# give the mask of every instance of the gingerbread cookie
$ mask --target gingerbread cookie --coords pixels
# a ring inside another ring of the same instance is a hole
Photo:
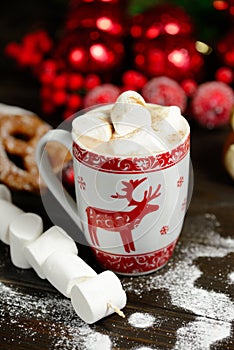
[[[39,182],[39,173],[35,159],[35,151],[38,142],[43,135],[51,129],[50,125],[49,125],[34,114],[28,111],[16,107],[0,104],[0,181],[12,189],[19,190],[23,190],[33,192],[39,192],[40,187]],[[67,150],[57,143],[51,143],[48,148],[49,157],[56,172],[62,168],[63,164],[70,159]]]

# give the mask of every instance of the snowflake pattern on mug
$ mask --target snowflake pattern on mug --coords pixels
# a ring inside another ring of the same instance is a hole
[[[182,176],[181,175],[177,182],[177,187],[182,187],[184,181],[184,177]]]
[[[167,234],[169,229],[169,226],[163,226],[160,231],[160,234],[163,235]]]
[[[78,183],[80,187],[81,190],[85,190],[86,188],[86,183],[83,178],[82,176],[78,176]]]

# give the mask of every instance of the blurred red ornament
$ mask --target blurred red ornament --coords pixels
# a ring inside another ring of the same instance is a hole
[[[213,6],[216,10],[223,11],[228,9],[229,5],[229,1],[223,0],[213,0]]]
[[[225,65],[229,67],[234,68],[234,30],[233,30],[229,32],[228,33],[225,37],[224,36],[218,44],[217,46],[217,50],[222,61]]]
[[[122,81],[124,85],[128,87],[128,89],[138,90],[142,88],[144,88],[143,87],[147,81],[147,80],[146,76],[142,73],[135,70],[128,70],[124,72],[122,76]]]
[[[229,0],[229,6],[228,10],[230,15],[233,16],[234,16],[234,0]]]
[[[62,181],[66,188],[67,186],[69,187],[74,186],[74,173],[73,164],[70,160],[64,167],[62,171]]]
[[[67,102],[67,106],[69,110],[75,111],[79,109],[82,105],[82,99],[80,95],[76,94],[72,94],[68,96]]]
[[[53,81],[56,74],[57,69],[57,65],[55,61],[51,59],[50,59],[43,61],[40,67],[38,75],[39,75],[39,80],[44,84],[49,84]]]
[[[54,88],[61,89],[65,89],[67,85],[67,74],[64,72],[59,74],[54,78],[53,85],[56,87]]]
[[[84,99],[84,107],[86,108],[95,105],[100,104],[111,103],[115,102],[120,93],[120,89],[116,86],[112,84],[103,84],[92,89],[87,93]]]
[[[84,80],[83,76],[82,75],[78,73],[73,73],[68,74],[67,85],[70,90],[75,90],[79,89],[83,86]]]
[[[97,86],[101,84],[101,78],[96,74],[89,74],[85,77],[84,86],[87,90],[90,90]]]
[[[66,103],[67,97],[66,91],[62,89],[57,89],[59,90],[54,90],[52,95],[53,103],[58,106],[63,105]]]
[[[193,26],[192,21],[190,17],[183,8],[175,6],[169,5],[157,5],[142,13],[137,15],[133,17],[130,28],[130,32],[133,37],[138,39],[145,40],[153,40],[162,35],[169,35],[174,36],[179,34],[182,35],[190,35],[193,31]]]
[[[146,102],[158,104],[166,106],[170,106],[174,105],[180,107],[182,112],[185,110],[187,102],[187,98],[184,91],[178,83],[174,80],[164,76],[161,77],[153,78],[146,83],[142,90],[142,94],[146,101]]]
[[[126,22],[123,10],[119,6],[119,5],[112,2],[102,2],[98,3],[98,9],[93,3],[89,2],[80,2],[75,8],[74,5],[68,16],[65,29],[68,31],[73,31],[81,28],[91,30],[97,29],[104,32],[114,36],[121,36],[124,34],[126,26]]]
[[[226,84],[222,82],[213,81],[201,84],[197,89],[192,101],[192,110],[194,118],[198,121],[201,125],[211,129],[217,127],[223,126],[229,122],[231,111],[234,105],[234,94],[232,88]]]
[[[152,77],[164,75],[176,80],[179,81],[190,78],[193,79],[199,79],[202,74],[202,69],[204,65],[204,58],[196,49],[195,40],[189,37],[185,37],[177,35],[175,36],[165,35],[151,41],[139,41],[134,44],[135,64],[138,69]]]
[[[80,29],[64,37],[60,43],[57,49],[55,57],[66,66],[68,66],[75,71],[85,74],[92,73],[107,72],[117,67],[121,64],[124,54],[124,44],[118,39],[112,38],[107,34],[97,30],[93,31],[87,30],[84,31]]]
[[[39,30],[34,32],[29,33],[24,36],[21,43],[17,43],[13,42],[8,44],[5,49],[5,53],[16,60],[20,66],[25,67],[30,67],[34,69],[42,62],[45,54],[51,50],[53,45],[52,41],[48,35],[44,30]]]
[[[197,82],[195,80],[191,79],[186,79],[181,82],[181,86],[185,92],[188,97],[192,97],[194,94],[197,88]]]
[[[216,79],[219,81],[223,82],[227,84],[231,84],[234,80],[234,74],[232,69],[228,67],[222,67],[218,68],[215,74]]]

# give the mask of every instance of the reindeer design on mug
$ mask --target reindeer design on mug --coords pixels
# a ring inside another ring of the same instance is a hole
[[[121,199],[127,199],[129,208],[133,206],[133,209],[129,211],[114,211],[97,208],[88,206],[86,210],[88,221],[88,227],[91,240],[94,246],[99,246],[99,243],[97,235],[97,229],[100,228],[108,231],[119,232],[124,246],[125,252],[130,253],[130,251],[135,251],[135,247],[132,232],[140,223],[146,215],[159,209],[159,205],[155,204],[148,204],[154,199],[161,195],[160,191],[161,185],[159,184],[154,192],[151,185],[148,190],[145,190],[142,200],[138,201],[133,198],[133,191],[148,178],[144,177],[145,178],[127,181],[122,181],[123,186],[122,190],[124,194],[117,193],[111,196],[112,198]]]

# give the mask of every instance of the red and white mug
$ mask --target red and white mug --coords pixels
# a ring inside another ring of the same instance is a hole
[[[41,175],[48,187],[76,224],[80,227],[98,262],[105,268],[123,275],[138,275],[150,273],[164,266],[171,257],[181,232],[188,201],[189,172],[190,164],[190,128],[185,118],[181,117],[184,136],[173,148],[160,153],[143,156],[129,156],[125,157],[100,154],[88,149],[78,142],[72,139],[72,134],[64,130],[52,130],[42,137],[37,148],[37,162]],[[63,144],[72,152],[75,178],[76,202],[70,197],[52,171],[49,161],[44,151],[46,144],[52,140]]]

